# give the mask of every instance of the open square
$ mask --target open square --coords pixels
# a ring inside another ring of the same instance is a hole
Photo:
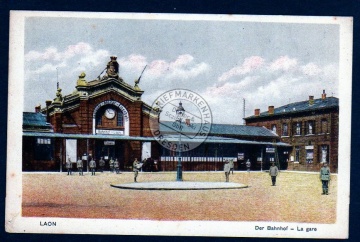
[[[336,222],[337,175],[332,175],[329,196],[321,196],[321,184],[318,173],[280,172],[276,186],[271,186],[271,180],[269,174],[265,172],[236,172],[230,176],[230,182],[240,183],[250,185],[245,189],[213,190],[164,191],[131,190],[114,188],[109,185],[133,182],[133,173],[128,172],[117,174],[105,172],[107,173],[98,173],[93,177],[89,172],[79,177],[77,173],[67,177],[66,173],[23,173],[23,186],[22,217],[48,217],[81,218],[150,220],[168,221],[173,220],[236,221],[263,221],[331,224]],[[184,181],[213,182],[224,182],[225,178],[223,172],[190,172],[184,174]],[[143,182],[174,181],[176,176],[175,172],[155,173],[139,173],[138,181]]]

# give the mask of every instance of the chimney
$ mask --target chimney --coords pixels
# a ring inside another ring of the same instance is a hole
[[[269,106],[268,109],[268,113],[270,114],[274,114],[274,106]]]
[[[49,109],[48,111],[50,104],[51,106],[52,101],[51,100],[47,100],[46,103],[46,119],[48,123],[50,122]]]
[[[325,100],[326,98],[326,94],[324,89],[322,95],[322,100]]]
[[[36,107],[35,105],[35,112],[38,113],[39,113],[41,109],[41,105],[39,103]]]
[[[255,116],[259,116],[260,112],[260,109],[255,109],[255,113],[254,114]]]
[[[313,105],[314,103],[314,96],[309,96],[309,105]]]

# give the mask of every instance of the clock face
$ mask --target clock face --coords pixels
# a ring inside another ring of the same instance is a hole
[[[113,119],[115,116],[115,110],[111,108],[109,108],[105,110],[105,117],[109,119]]]

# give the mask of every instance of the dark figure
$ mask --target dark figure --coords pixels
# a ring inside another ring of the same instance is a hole
[[[119,174],[120,172],[120,168],[118,159],[116,159],[114,163],[114,167],[116,174]]]
[[[226,182],[229,182],[230,166],[229,161],[227,160],[225,160],[224,170],[225,174]]]
[[[95,175],[96,164],[95,160],[91,159],[90,164],[89,162],[90,169],[92,173],[92,175]]]
[[[105,162],[102,156],[99,161],[99,167],[101,172],[105,171],[104,170],[105,164]]]
[[[68,174],[66,175],[71,175],[72,173],[72,165],[71,160],[69,157],[66,163],[66,166]]]
[[[231,159],[229,162],[230,167],[230,171],[229,174],[231,172],[233,175],[234,167],[234,161]]]
[[[82,177],[83,173],[83,162],[80,158],[79,156],[77,163],[77,168],[80,176],[81,175]]]
[[[109,162],[110,168],[110,172],[114,172],[114,161],[111,157]]]
[[[275,186],[276,184],[276,178],[278,174],[278,170],[277,165],[276,167],[274,163],[273,162],[269,170],[269,174],[271,177],[272,182],[272,186]]]
[[[246,167],[248,172],[250,172],[251,163],[249,159],[248,159],[246,163]]]
[[[142,164],[139,163],[137,159],[136,157],[133,163],[134,178],[134,182],[137,182],[137,178],[139,170],[141,168]]]
[[[328,188],[330,180],[331,180],[330,171],[329,166],[328,168],[327,163],[323,163],[323,167],[320,170],[320,179],[322,183],[322,191],[323,189],[322,195],[328,195]]]

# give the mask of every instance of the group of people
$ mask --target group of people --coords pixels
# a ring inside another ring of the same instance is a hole
[[[325,162],[320,170],[320,180],[322,183],[322,195],[328,195],[329,193],[329,183],[331,179],[330,169],[329,168],[326,162]],[[224,170],[225,174],[225,181],[229,183],[229,176],[231,172],[233,175],[234,165],[233,160],[225,160]],[[273,161],[269,169],[269,174],[271,178],[272,186],[276,186],[276,179],[279,173],[279,169],[278,168],[275,164]],[[248,159],[246,163],[247,170],[249,173],[251,164],[249,160]]]
[[[115,161],[111,158],[109,162],[111,172],[116,172],[116,174],[119,174],[120,172],[120,164],[117,158]],[[79,157],[76,163],[76,166],[80,176],[83,176],[83,169],[84,167],[83,160]],[[92,175],[95,175],[96,173],[96,166],[97,166],[96,162],[92,157],[89,163],[89,167]],[[67,175],[72,175],[72,163],[70,158],[69,157],[66,163],[67,173]],[[99,171],[102,172],[104,171],[105,165],[105,161],[102,156],[101,159],[99,161]]]

